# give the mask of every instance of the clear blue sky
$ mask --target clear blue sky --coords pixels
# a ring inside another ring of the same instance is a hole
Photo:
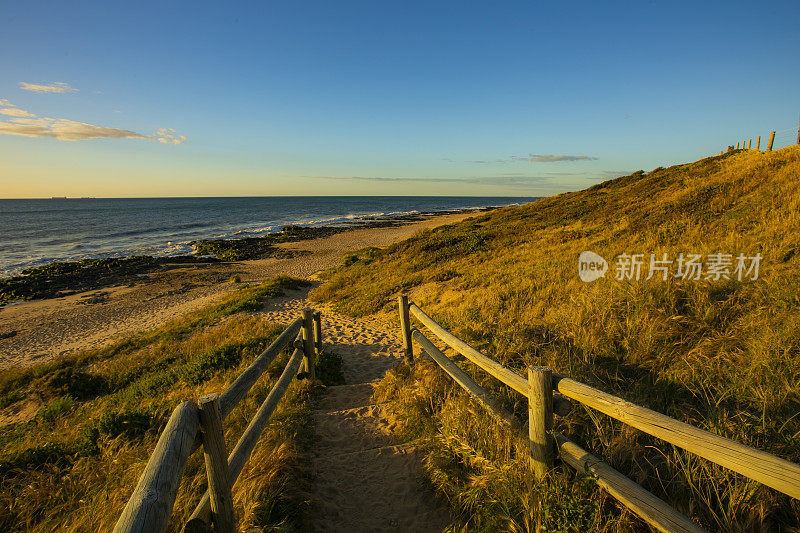
[[[345,194],[544,195],[587,187],[605,177],[701,158],[741,139],[797,126],[800,109],[800,1],[751,2],[291,2],[26,2],[3,3],[0,39],[0,197]]]

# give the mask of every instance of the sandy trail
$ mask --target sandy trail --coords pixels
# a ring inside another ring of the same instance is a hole
[[[328,387],[314,414],[315,440],[313,463],[315,508],[310,526],[311,531],[373,532],[381,531],[439,532],[450,523],[448,513],[440,506],[431,490],[422,484],[421,464],[414,448],[411,444],[398,444],[393,433],[394,427],[386,415],[384,406],[373,402],[372,397],[375,385],[402,356],[401,342],[393,327],[377,319],[358,320],[337,314],[324,307],[317,307],[322,313],[322,328],[325,349],[333,351],[343,357],[343,371],[347,384]],[[267,316],[276,322],[288,323],[299,315],[304,307],[312,307],[301,295],[273,300],[267,308]]]
[[[283,248],[309,251],[313,253],[292,258],[255,260],[207,265],[178,266],[173,269],[142,276],[133,286],[115,286],[59,298],[26,302],[0,308],[0,370],[13,365],[27,366],[47,361],[59,355],[103,346],[123,336],[157,328],[169,320],[222,298],[239,285],[227,282],[236,273],[245,282],[265,280],[282,274],[305,279],[320,270],[336,266],[347,252],[371,246],[383,247],[410,237],[421,230],[461,220],[472,214],[452,214],[439,216],[397,227],[360,229],[331,236],[278,245]]]

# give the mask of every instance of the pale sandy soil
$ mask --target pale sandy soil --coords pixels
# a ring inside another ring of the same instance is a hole
[[[315,433],[312,464],[314,509],[309,531],[372,532],[376,531],[441,532],[450,522],[448,512],[422,480],[421,464],[413,444],[398,443],[393,432],[394,425],[387,416],[384,406],[372,400],[374,386],[394,364],[400,361],[402,350],[396,323],[389,323],[377,318],[355,319],[336,314],[326,307],[316,307],[321,311],[324,348],[342,356],[346,385],[328,386],[314,415]],[[275,322],[288,323],[299,315],[304,307],[312,307],[301,295],[271,300],[266,315]]]
[[[239,274],[244,282],[260,281],[282,274],[307,279],[320,270],[336,266],[347,252],[371,246],[384,247],[407,238],[424,229],[458,221],[471,216],[467,214],[445,215],[398,227],[355,230],[327,237],[279,245],[288,249],[309,250],[311,254],[285,259],[268,259],[211,265],[185,266],[143,277],[134,286],[117,286],[60,298],[27,302],[0,308],[0,338],[13,333],[10,337],[0,339],[0,370],[13,365],[27,366],[48,360],[59,355],[105,345],[123,336],[156,328],[171,319],[219,299],[238,286],[227,281],[235,274]]]

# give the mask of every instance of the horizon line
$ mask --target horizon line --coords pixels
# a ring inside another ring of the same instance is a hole
[[[525,195],[521,196],[513,195],[492,195],[488,196],[484,195],[393,195],[388,195],[255,195],[233,196],[214,196],[210,195],[202,196],[134,196],[126,197],[84,196],[53,196],[31,197],[14,197],[0,198],[0,201],[9,200],[110,200],[133,199],[190,199],[213,198],[340,198],[344,197],[385,198],[542,198],[546,196],[535,196]]]

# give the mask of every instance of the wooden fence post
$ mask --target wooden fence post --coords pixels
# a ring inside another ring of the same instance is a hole
[[[800,145],[800,124],[798,127],[797,144]]]
[[[317,356],[322,352],[322,346],[323,348],[322,339],[321,314],[318,310],[313,316],[314,320],[314,337]]]
[[[776,131],[771,131],[770,134],[766,150],[768,152],[772,150]]]
[[[747,148],[748,150],[752,149],[752,138],[748,140],[748,144]]]
[[[760,150],[760,141],[761,137],[762,136],[758,135],[756,141],[756,150]]]
[[[410,324],[409,309],[408,296],[402,293],[398,298],[401,332],[403,338],[404,354],[406,363],[411,363],[413,360],[413,349]]]
[[[737,141],[736,147],[737,151],[739,148],[739,144]]]
[[[545,367],[530,366],[528,370],[528,383],[529,387],[528,402],[529,426],[529,445],[534,473],[537,479],[542,480],[553,465],[553,453],[550,434],[552,430],[553,408],[552,369]]]
[[[308,372],[310,379],[315,379],[315,365],[314,342],[314,323],[313,312],[309,309],[304,309],[303,314],[303,346],[304,358],[303,363],[307,372]]]
[[[208,394],[198,400],[200,424],[202,431],[202,439],[212,513],[212,522],[217,533],[235,533],[234,515],[227,455],[225,444],[218,394]]]

